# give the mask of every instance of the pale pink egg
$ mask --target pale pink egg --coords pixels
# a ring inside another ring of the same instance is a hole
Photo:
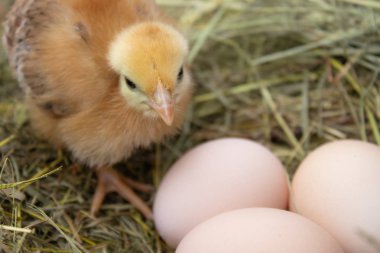
[[[318,225],[300,215],[282,210],[266,208],[252,208],[232,211],[218,215],[198,225],[186,235],[177,248],[176,253],[280,253],[343,253],[343,250],[332,236]]]
[[[208,142],[190,150],[173,165],[161,183],[158,190],[153,207],[154,221],[157,229],[161,236],[170,246],[175,247],[185,235],[188,232],[198,224],[220,213],[231,210],[250,207],[269,207],[286,209],[288,200],[288,180],[286,172],[281,163],[267,148],[250,140],[235,138],[226,138]]]
[[[345,140],[329,143],[318,148],[307,156],[298,169],[292,183],[291,210],[303,215],[319,224],[332,234],[342,245],[346,253],[380,253],[380,148],[374,144],[353,140]]]

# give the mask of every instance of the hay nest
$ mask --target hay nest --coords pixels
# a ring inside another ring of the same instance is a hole
[[[219,137],[236,136],[255,140],[269,147],[282,161],[291,175],[308,152],[322,143],[337,139],[351,138],[360,139],[380,144],[379,120],[380,116],[380,93],[379,76],[380,56],[380,2],[373,0],[233,0],[193,0],[158,0],[169,14],[179,19],[192,44],[190,59],[195,80],[198,86],[182,132],[177,136],[148,150],[140,150],[126,163],[118,166],[124,173],[138,180],[157,186],[169,166],[185,151],[199,143]],[[109,196],[99,216],[95,219],[90,217],[88,212],[96,178],[84,168],[74,169],[69,155],[52,149],[47,143],[36,138],[28,122],[27,116],[17,84],[11,76],[3,52],[0,52],[0,149],[1,153],[0,176],[0,252],[172,252],[160,239],[151,222],[144,220],[141,214],[117,196]],[[13,1],[0,2],[0,17]],[[153,194],[141,195],[148,203],[152,203]]]

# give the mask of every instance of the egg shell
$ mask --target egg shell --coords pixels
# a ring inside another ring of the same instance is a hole
[[[318,148],[308,155],[297,170],[292,183],[291,210],[299,213],[318,223],[333,235],[343,247],[346,253],[380,253],[380,148],[372,144],[355,140],[344,140],[326,144]]]
[[[198,225],[186,235],[177,248],[176,253],[255,253],[306,253],[343,253],[343,250],[333,237],[319,226],[311,221],[297,214],[282,210],[266,208],[250,208],[227,212],[214,217]]]
[[[194,148],[181,157],[171,168],[161,183],[156,196],[153,208],[154,219],[157,230],[165,241],[174,248],[187,233],[198,224],[213,216],[229,210],[251,207],[270,207],[283,209],[287,208],[289,190],[287,175],[281,163],[267,148],[250,140],[235,138],[224,138],[205,143]]]

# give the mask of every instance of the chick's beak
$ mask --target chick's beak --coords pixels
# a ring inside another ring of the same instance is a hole
[[[163,85],[160,81],[158,84],[152,100],[150,103],[151,107],[156,111],[164,122],[169,126],[171,126],[173,122],[174,118],[174,109],[173,100],[170,93],[167,89],[165,89]]]

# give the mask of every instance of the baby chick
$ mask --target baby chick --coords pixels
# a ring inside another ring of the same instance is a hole
[[[23,90],[32,125],[37,132],[57,147],[69,150],[77,161],[96,170],[98,177],[98,183],[91,209],[93,214],[99,210],[106,194],[111,191],[115,191],[128,200],[147,217],[151,218],[151,212],[147,205],[129,188],[135,186],[113,169],[112,165],[129,157],[136,148],[145,147],[175,133],[182,123],[187,106],[191,97],[192,85],[189,71],[186,65],[186,57],[188,53],[187,41],[170,20],[163,15],[152,0],[17,0],[4,21],[5,33],[3,39],[11,67]]]

